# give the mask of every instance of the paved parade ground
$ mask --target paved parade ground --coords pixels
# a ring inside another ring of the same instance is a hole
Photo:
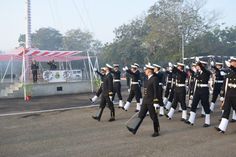
[[[213,114],[212,121],[212,126],[209,128],[203,128],[204,118],[197,117],[195,126],[189,126],[180,121],[181,113],[176,113],[173,120],[168,120],[164,117],[160,118],[161,131],[159,137],[153,138],[150,136],[153,132],[152,122],[148,116],[135,136],[128,132],[125,126],[125,122],[134,114],[134,103],[128,112],[116,108],[116,121],[112,122],[108,122],[110,111],[106,109],[102,118],[101,122],[94,121],[91,117],[96,111],[97,107],[87,108],[76,108],[72,110],[66,110],[42,113],[35,113],[15,115],[5,115],[10,113],[14,113],[43,110],[49,110],[57,108],[78,107],[89,105],[88,99],[91,94],[76,95],[58,96],[43,98],[34,98],[31,102],[27,103],[22,100],[17,99],[7,100],[1,100],[0,105],[0,157],[107,157],[118,157],[146,157],[151,156],[156,157],[160,156],[165,157],[173,156],[178,157],[192,157],[197,156],[218,157],[232,157],[236,156],[236,123],[230,123],[227,132],[223,135],[218,133],[214,130],[214,126],[218,126],[220,111]]]

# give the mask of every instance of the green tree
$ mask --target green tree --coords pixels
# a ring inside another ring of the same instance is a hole
[[[63,38],[61,33],[57,30],[53,28],[40,28],[40,29],[36,31],[36,32],[32,34],[32,47],[35,47],[40,49],[49,50],[61,50],[62,48],[62,40]],[[20,46],[25,46],[25,35],[23,34],[22,33],[18,39],[19,45]]]

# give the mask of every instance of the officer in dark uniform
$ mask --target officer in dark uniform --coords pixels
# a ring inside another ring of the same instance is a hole
[[[196,110],[199,102],[201,101],[201,103],[203,107],[206,114],[205,117],[205,125],[204,123],[203,127],[209,127],[210,125],[210,114],[209,95],[209,87],[208,82],[210,78],[211,74],[211,72],[210,71],[206,69],[207,63],[208,62],[200,61],[196,63],[196,68],[198,72],[195,83],[196,84],[196,88],[194,92],[192,105],[189,119],[186,123],[189,124],[193,125],[195,121],[196,114]]]
[[[105,74],[105,67],[103,67],[102,66],[101,71],[100,73],[96,68],[95,71],[98,75],[99,75],[101,79],[101,83],[100,86],[95,95],[92,99],[91,97],[90,100],[92,103],[95,103],[98,98],[102,92],[103,85],[103,81]]]
[[[233,110],[236,110],[236,96],[235,98],[236,92],[236,58],[234,57],[233,56],[230,60],[230,69],[231,69],[227,75],[226,76],[223,87],[225,87],[226,88],[222,89],[224,94],[224,105],[223,107],[224,109],[221,121],[219,125],[216,129],[218,132],[223,133],[226,131],[229,121],[229,117],[231,108],[232,106]]]
[[[145,68],[145,74],[147,75],[147,79],[144,84],[144,92],[143,103],[142,103],[140,112],[138,113],[138,117],[134,118],[131,118],[126,125],[126,126],[131,133],[136,134],[137,131],[143,120],[146,116],[147,112],[149,111],[150,116],[153,121],[154,131],[153,135],[152,133],[152,137],[154,137],[159,136],[159,132],[160,128],[158,118],[153,104],[158,102],[159,93],[158,88],[158,82],[159,84],[157,77],[154,76],[154,67],[150,65],[146,65]]]
[[[128,69],[128,67],[123,68],[124,71],[126,71],[126,73],[130,74],[131,80],[130,84],[131,84],[130,92],[126,103],[123,108],[126,112],[128,110],[131,104],[131,102],[134,97],[135,96],[137,103],[137,105],[136,110],[140,105],[140,100],[141,94],[140,96],[141,90],[140,83],[139,81],[140,77],[140,73],[138,69],[138,66],[136,65],[131,65],[131,69]]]
[[[122,109],[123,105],[123,104],[121,92],[121,81],[120,83],[121,79],[121,73],[119,69],[119,64],[113,64],[114,70],[111,71],[111,72],[113,75],[113,85],[114,91],[113,89],[114,94],[113,92],[113,96],[112,100],[114,101],[115,96],[116,92],[119,99],[119,107],[121,107]]]
[[[211,111],[214,111],[215,105],[216,100],[218,96],[219,95],[222,88],[223,83],[225,74],[226,74],[222,68],[223,67],[223,63],[216,62],[214,66],[214,62],[211,62],[211,65],[212,67],[215,71],[214,79],[213,92],[211,103],[210,107]]]
[[[104,108],[105,108],[107,104],[110,110],[110,112],[111,118],[109,120],[110,122],[115,120],[115,111],[114,106],[112,101],[113,91],[113,78],[111,73],[110,72],[113,67],[111,65],[107,64],[106,63],[105,71],[105,75],[103,79],[102,93],[100,105],[99,110],[96,116],[92,116],[92,118],[97,120],[100,121]]]
[[[174,66],[173,69],[173,73],[177,74],[176,75],[176,81],[175,88],[174,97],[173,101],[172,106],[168,114],[166,114],[166,115],[168,119],[172,119],[173,116],[175,111],[178,104],[179,103],[181,104],[181,108],[183,109],[182,113],[182,117],[181,119],[182,121],[186,121],[187,119],[187,115],[186,98],[186,87],[185,82],[187,77],[187,73],[184,70],[184,66],[186,66],[182,63],[177,63],[177,67]]]
[[[34,60],[31,65],[31,67],[33,78],[33,82],[36,83],[37,81],[38,75],[37,77],[37,72],[39,68],[38,65],[37,65],[35,60]]]
[[[153,64],[154,68],[155,68],[154,70],[155,74],[157,77],[159,82],[158,87],[159,92],[158,92],[160,97],[158,98],[159,100],[159,106],[156,104],[154,104],[155,109],[156,108],[160,106],[159,115],[159,116],[163,116],[164,114],[164,110],[163,95],[163,85],[165,80],[163,72],[161,72],[161,66],[157,65],[158,64]]]

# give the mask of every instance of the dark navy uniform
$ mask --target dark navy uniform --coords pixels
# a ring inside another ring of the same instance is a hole
[[[113,96],[112,100],[114,100],[114,99],[116,92],[119,99],[120,100],[122,100],[121,89],[121,81],[120,83],[121,79],[121,73],[118,69],[118,71],[111,71],[111,72],[113,75],[113,87],[114,89],[113,90],[114,94],[113,92]]]
[[[219,95],[222,88],[222,87],[224,80],[224,75],[225,71],[224,73],[223,69],[219,69],[215,66],[211,67],[215,70],[215,77],[213,89],[213,93],[211,102],[211,106],[210,108],[212,112],[214,109],[215,103],[218,96]]]
[[[36,63],[32,63],[31,66],[32,73],[33,77],[33,82],[36,83],[37,81],[37,72],[39,68],[37,64]]]
[[[196,89],[193,96],[193,102],[191,106],[191,110],[189,120],[187,121],[186,122],[193,125],[195,120],[196,114],[196,110],[199,102],[201,101],[201,103],[203,107],[206,114],[205,118],[205,122],[204,127],[208,127],[210,124],[210,113],[209,96],[209,89],[208,82],[210,78],[211,74],[211,72],[204,67],[202,62],[198,62],[197,65],[198,66],[199,66],[201,70],[196,76],[196,82],[195,80],[196,85]]]
[[[232,67],[231,65],[230,69],[229,74],[227,74],[225,79],[224,81],[224,85],[222,85],[226,88],[222,89],[222,91],[224,94],[225,99],[224,101],[224,105],[223,107],[224,111],[222,117],[221,122],[218,128],[216,128],[218,132],[224,133],[226,130],[228,125],[229,119],[228,121],[229,117],[231,108],[232,106],[233,110],[236,110],[236,67]],[[236,58],[234,58],[235,63],[236,62]]]
[[[123,109],[127,111],[129,108],[133,98],[134,98],[135,95],[135,97],[138,105],[139,104],[140,104],[141,93],[140,80],[139,82],[140,78],[140,74],[139,70],[137,70],[134,72],[129,69],[125,71],[130,75],[131,81],[130,83],[131,85],[130,91],[126,104],[125,104]]]
[[[170,119],[172,119],[174,113],[179,102],[181,105],[181,107],[183,111],[182,114],[182,119],[184,122],[187,118],[187,114],[186,99],[186,87],[185,82],[187,77],[187,73],[184,71],[182,71],[175,67],[173,67],[173,73],[176,73],[176,81],[175,88],[174,97],[173,101],[172,106],[169,112],[166,116]]]
[[[166,71],[167,76],[166,77],[166,87],[164,96],[167,100],[170,94],[171,88],[172,83],[173,73],[172,71]],[[167,104],[165,102],[164,100],[164,104]]]
[[[137,134],[136,133],[143,120],[146,116],[147,112],[149,111],[151,119],[153,120],[154,131],[154,135],[152,136],[158,136],[159,134],[159,123],[158,118],[153,105],[154,103],[158,103],[158,96],[159,98],[158,89],[158,82],[159,84],[157,77],[156,77],[152,75],[149,79],[145,81],[144,86],[144,93],[143,102],[141,106],[141,109],[139,113],[137,118],[131,119],[127,125],[127,127],[133,134]]]
[[[111,113],[111,117],[109,121],[114,121],[115,119],[115,111],[113,103],[111,99],[112,99],[113,91],[113,78],[111,74],[112,73],[109,73],[104,75],[103,80],[102,93],[101,100],[99,108],[100,108],[99,111],[96,116],[93,116],[93,118],[99,121],[100,121],[100,119],[102,115],[103,111],[106,106],[107,105],[108,105],[108,109],[109,107]]]

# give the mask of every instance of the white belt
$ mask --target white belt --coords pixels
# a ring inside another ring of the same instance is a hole
[[[228,87],[232,88],[236,88],[236,84],[229,83],[228,86]]]
[[[223,83],[223,80],[215,80],[215,83]]]
[[[159,83],[160,86],[164,85],[162,84],[164,83]]]
[[[185,84],[176,84],[177,87],[185,87]]]
[[[202,87],[200,88],[204,87],[208,87],[208,84],[197,84],[197,87]]]
[[[167,83],[172,83],[172,81],[167,81]]]
[[[113,80],[113,82],[120,82],[120,80],[116,79],[118,80]]]
[[[131,82],[131,84],[135,85],[139,85],[139,82]]]

